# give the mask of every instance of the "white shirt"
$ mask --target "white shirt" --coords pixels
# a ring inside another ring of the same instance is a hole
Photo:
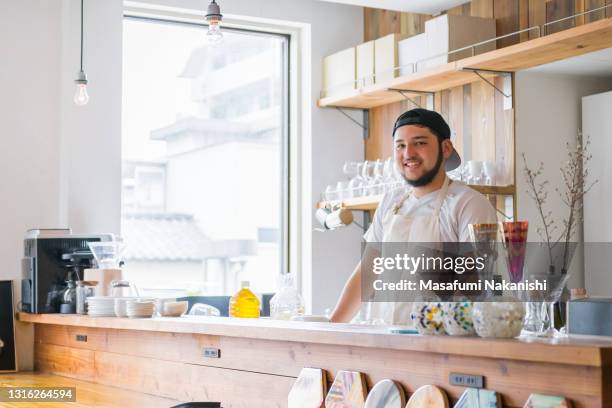
[[[496,211],[485,196],[459,181],[454,180],[449,186],[447,194],[443,201],[440,213],[440,228],[441,240],[445,242],[470,242],[468,225],[474,223],[497,223]],[[403,187],[386,193],[383,197],[376,211],[370,227],[363,236],[366,242],[383,242],[383,218],[402,197],[407,190]],[[417,198],[412,193],[403,204],[398,213],[402,215],[419,216],[433,213],[438,190]]]

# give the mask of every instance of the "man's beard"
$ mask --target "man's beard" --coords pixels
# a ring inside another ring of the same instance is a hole
[[[431,183],[437,174],[442,164],[443,158],[442,149],[442,145],[443,144],[439,143],[439,148],[438,155],[436,163],[432,169],[428,171],[416,180],[411,180],[406,177],[404,172],[401,173],[405,181],[409,184],[414,187],[420,187],[425,186]]]

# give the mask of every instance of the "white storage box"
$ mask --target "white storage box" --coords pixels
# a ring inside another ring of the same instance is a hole
[[[400,72],[400,76],[408,75],[413,73],[413,64],[417,61],[424,59],[430,55],[427,48],[427,41],[426,34],[422,33],[405,39],[398,43],[399,60]],[[416,68],[414,68],[414,72],[416,72]]]
[[[355,89],[356,71],[356,48],[353,47],[333,54],[328,56],[323,59],[323,97],[349,92]]]
[[[425,31],[427,42],[427,48],[429,56],[433,56],[449,52],[476,43],[495,38],[496,36],[496,27],[495,20],[496,19],[446,14],[425,22]],[[428,60],[425,66],[429,68],[444,64],[471,56],[471,50],[470,49],[461,52],[445,55]],[[492,50],[496,48],[496,42],[493,41],[483,46],[479,46],[475,48],[475,55]]]
[[[399,76],[399,69],[394,69],[399,67],[398,48],[398,42],[406,37],[395,33],[376,39],[374,45],[375,61],[375,83],[383,82],[393,78]]]
[[[374,82],[375,57],[374,46],[374,41],[369,41],[356,46],[356,66],[357,88],[372,85]]]

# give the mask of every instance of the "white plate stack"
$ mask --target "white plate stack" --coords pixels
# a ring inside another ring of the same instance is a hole
[[[88,315],[93,316],[101,317],[106,316],[115,316],[114,307],[114,298],[107,296],[95,296],[87,298],[88,306]]]
[[[154,313],[155,309],[155,305],[154,301],[148,300],[130,300],[126,302],[126,311],[127,317],[132,318],[150,318]]]

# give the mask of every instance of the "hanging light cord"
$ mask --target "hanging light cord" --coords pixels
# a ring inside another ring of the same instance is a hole
[[[82,73],[83,69],[83,1],[85,0],[81,0],[81,45],[80,64],[80,70]]]

